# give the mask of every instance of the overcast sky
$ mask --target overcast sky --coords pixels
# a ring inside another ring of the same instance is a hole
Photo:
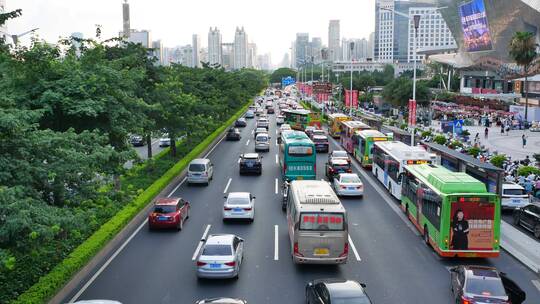
[[[328,42],[328,20],[338,18],[341,22],[341,36],[348,38],[367,38],[374,29],[374,0],[334,0],[330,1],[284,0],[198,0],[193,1],[179,0],[130,0],[131,14],[131,29],[150,29],[153,40],[162,39],[165,46],[170,47],[180,45],[191,44],[191,36],[195,33],[200,35],[203,47],[207,46],[207,34],[210,26],[219,28],[223,37],[223,42],[233,42],[235,26],[244,26],[250,41],[257,43],[259,54],[271,52],[273,64],[278,64],[289,49],[297,32],[308,32],[311,37],[321,37],[324,44]],[[7,0],[7,10],[19,8],[23,10],[23,16],[7,24],[10,33],[20,33],[38,26],[40,38],[53,42],[74,32],[81,32],[87,37],[95,35],[95,25],[100,23],[105,38],[116,36],[122,28],[122,0]]]

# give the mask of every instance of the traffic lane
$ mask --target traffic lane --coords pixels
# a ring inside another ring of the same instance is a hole
[[[139,157],[144,160],[148,159],[148,149],[147,145],[143,145],[145,146],[141,146],[133,147],[136,151]],[[154,156],[156,155],[164,149],[167,147],[160,147],[159,144],[159,139],[157,139],[153,138],[151,142],[152,150],[152,152]]]
[[[188,269],[194,271],[194,263],[191,259],[203,233],[210,223],[221,219],[221,208],[223,201],[223,188],[227,180],[239,154],[242,149],[240,143],[222,141],[209,156],[215,164],[215,172],[214,179],[208,187],[200,186],[189,186],[185,182],[177,188],[172,196],[180,196],[191,202],[190,218],[186,223],[182,232],[168,231],[150,232],[146,229],[142,229],[127,245],[123,251],[109,265],[86,290],[79,299],[90,299],[103,298],[120,300],[125,303],[153,303],[158,298],[163,303],[169,303],[168,297],[171,291],[161,278],[177,278],[179,269]],[[226,153],[236,146],[239,153]],[[145,290],[142,294],[134,291]],[[166,282],[177,281],[173,279]],[[228,160],[222,157],[227,156]]]
[[[506,222],[514,227],[524,234],[532,239],[538,241],[536,242],[540,242],[540,239],[534,237],[533,233],[522,226],[520,225],[515,225],[513,220],[513,216],[512,215],[513,211],[509,210],[504,210],[501,214],[502,219]]]

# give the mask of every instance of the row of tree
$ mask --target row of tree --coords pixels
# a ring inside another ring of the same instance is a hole
[[[0,303],[7,303],[28,288],[137,194],[135,190],[130,192],[112,181],[120,181],[126,161],[138,159],[128,140],[130,133],[143,134],[150,140],[153,135],[167,131],[172,139],[182,137],[201,139],[226,121],[250,99],[266,86],[266,75],[259,71],[249,70],[227,72],[220,68],[206,66],[196,69],[175,65],[171,67],[155,66],[155,59],[149,57],[149,50],[134,44],[126,44],[115,39],[102,41],[99,32],[95,40],[64,40],[55,45],[34,41],[31,47],[10,48],[0,39],[0,186]],[[0,15],[0,26],[8,19],[20,16],[20,11]],[[170,156],[173,160],[177,149],[173,143]]]

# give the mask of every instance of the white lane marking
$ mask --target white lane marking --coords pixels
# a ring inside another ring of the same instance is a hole
[[[278,192],[278,180],[279,179],[275,178],[275,194],[279,193]]]
[[[275,161],[277,165],[279,162],[277,153],[275,156]]]
[[[152,146],[156,144],[159,140],[160,139],[157,139],[152,142],[151,143]]]
[[[251,133],[252,136],[254,134],[254,130],[252,130]]]
[[[167,197],[169,198],[170,197],[175,193],[178,189],[187,179],[187,177],[184,177],[184,179],[169,193]]]
[[[278,142],[276,138],[275,145],[278,146]]]
[[[146,218],[141,224],[130,236],[114,253],[99,269],[83,286],[71,299],[68,303],[72,303],[76,301],[86,290],[95,280],[108,266],[113,260],[126,246],[137,233],[144,227],[147,222]]]
[[[274,228],[275,235],[274,242],[274,259],[275,261],[279,260],[279,256],[278,239],[278,225],[275,225]]]
[[[367,181],[370,181],[370,183],[373,187],[383,199],[383,200],[402,220],[416,236],[420,236],[420,233],[418,231],[409,220],[402,211],[393,201],[393,199],[389,193],[384,189],[381,186],[376,180],[371,179],[369,175],[358,165],[356,159],[353,158],[352,162],[353,166],[357,169],[358,173]],[[335,145],[339,146],[335,139],[331,139]]]
[[[123,249],[144,226],[148,222],[145,218],[140,226],[133,232],[130,236],[115,252],[103,265],[87,282],[74,296],[69,302],[71,303],[76,301],[86,290],[105,269]],[[207,158],[219,145],[225,138],[223,135],[220,140],[204,155],[204,158]],[[175,188],[169,195],[169,197],[186,181],[185,177]]]
[[[246,146],[248,146],[250,142],[250,139],[248,139],[246,143]]]
[[[540,291],[540,280],[531,280],[532,284]]]
[[[278,129],[275,130],[276,135],[278,135]]]
[[[352,240],[350,234],[348,236],[349,245],[351,248],[354,254],[357,261],[361,261],[361,259]]]
[[[227,193],[227,191],[231,183],[232,179],[233,178],[229,178],[229,179],[223,192],[223,193]]]
[[[197,247],[192,257],[192,261],[194,261],[197,257],[200,250],[202,246],[203,242],[203,241],[201,240],[206,239],[208,233],[212,225],[208,224]]]
[[[241,159],[239,157],[238,162],[239,164],[241,160]]]

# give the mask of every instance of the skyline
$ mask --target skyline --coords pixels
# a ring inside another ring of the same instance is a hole
[[[256,42],[259,54],[270,53],[274,64],[278,64],[286,53],[290,53],[289,49],[298,32],[307,32],[312,37],[321,37],[324,45],[328,45],[328,22],[332,19],[339,19],[341,24],[341,38],[367,38],[374,29],[374,10],[375,0],[361,1],[354,3],[342,0],[336,0],[331,7],[314,6],[306,7],[307,1],[287,2],[283,0],[272,1],[272,6],[264,7],[264,11],[248,0],[236,0],[234,7],[228,2],[214,0],[192,3],[178,3],[173,0],[130,0],[131,29],[150,30],[154,40],[162,39],[165,48],[191,44],[192,34],[198,34],[201,38],[202,47],[207,48],[207,37],[210,27],[217,27],[222,34],[224,43],[233,42],[236,27],[244,27],[250,42]],[[75,32],[82,32],[86,38],[94,37],[96,24],[102,25],[102,38],[116,37],[122,30],[122,0],[113,1],[107,0],[85,1],[53,0],[49,1],[37,0],[7,0],[7,11],[22,8],[24,15],[7,23],[9,33],[20,33],[35,27],[41,28],[38,32],[39,37],[49,42],[56,42],[61,37],[66,37]],[[206,12],[202,15],[194,13],[181,14],[181,18],[176,17],[181,11],[196,12]],[[63,11],[63,17],[54,19],[48,17]],[[303,10],[305,18],[299,18],[296,12]],[[27,42],[30,37],[25,37],[21,43]],[[230,15],[236,11],[235,16]]]

